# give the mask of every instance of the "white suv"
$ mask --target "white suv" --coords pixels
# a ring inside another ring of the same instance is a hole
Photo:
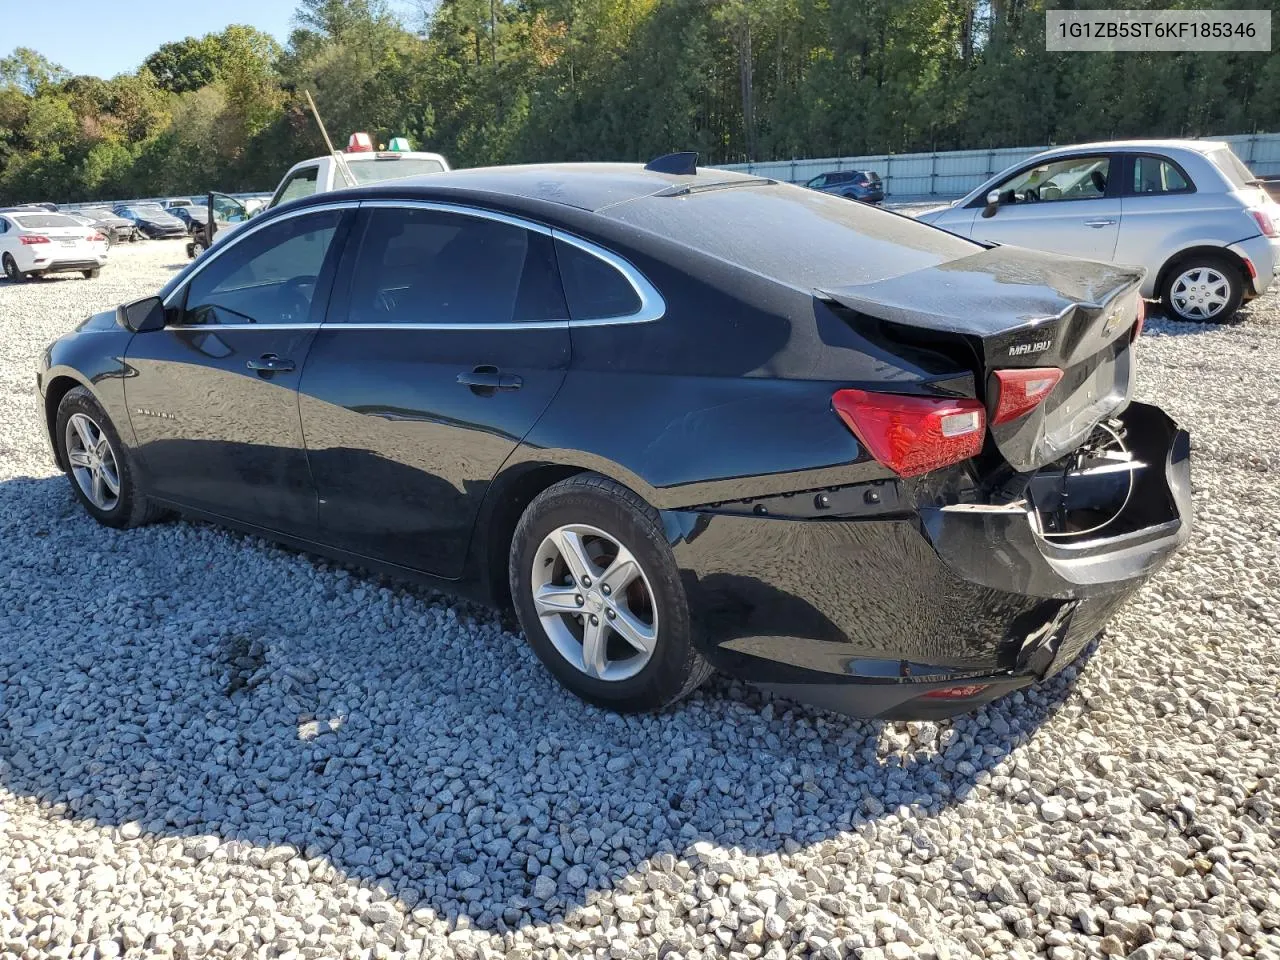
[[[1141,294],[1149,299],[1162,299],[1171,314],[1186,320],[1220,322],[1232,317],[1240,303],[1264,292],[1272,281],[1280,255],[1280,209],[1226,143],[1194,140],[1104,142],[1056,148],[1012,166],[951,205],[921,214],[919,219],[972,239],[1034,248],[1083,258],[1143,266],[1147,272]]]

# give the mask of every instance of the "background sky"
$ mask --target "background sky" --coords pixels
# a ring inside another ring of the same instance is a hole
[[[144,59],[164,43],[218,31],[233,23],[247,24],[271,34],[282,44],[288,41],[296,0],[58,0],[47,5],[37,3],[34,8],[19,0],[0,0],[0,56],[6,55],[18,46],[30,47],[75,74],[91,74],[106,78],[136,69]]]

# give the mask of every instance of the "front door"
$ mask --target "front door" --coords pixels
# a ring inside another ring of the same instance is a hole
[[[1112,261],[1120,228],[1122,205],[1119,182],[1111,181],[1112,168],[1120,166],[1108,155],[1088,155],[1044,162],[1022,170],[996,188],[1002,198],[993,216],[985,217],[981,212],[972,220],[971,235],[973,239],[1020,246],[1094,260]],[[985,204],[985,198],[979,198],[978,203]]]
[[[300,405],[310,464],[319,492],[320,539],[348,551],[449,578],[460,576],[478,509],[491,478],[541,415],[562,383],[569,358],[568,316],[549,233],[475,210],[406,201],[364,204],[328,317],[313,343],[300,386]]]
[[[328,299],[344,221],[344,210],[330,209],[274,221],[204,255],[209,259],[169,298],[166,328],[134,336],[128,349],[125,393],[136,441],[151,490],[156,496],[277,531],[305,535],[315,532],[316,494],[308,470],[298,411],[297,383]]]

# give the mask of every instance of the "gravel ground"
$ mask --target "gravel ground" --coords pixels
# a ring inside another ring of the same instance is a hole
[[[48,458],[36,411],[32,370],[42,346],[91,311],[154,289],[184,256],[177,242],[120,248],[101,278],[0,286],[0,956],[5,957],[746,957],[999,957],[1280,958],[1280,724],[1277,640],[1280,636],[1280,306],[1274,293],[1226,329],[1151,321],[1140,343],[1141,392],[1193,430],[1198,528],[1187,548],[1122,612],[1098,647],[1058,679],[953,723],[858,723],[768,698],[720,679],[666,715],[622,719],[585,706],[560,690],[496,614],[378,581],[207,526],[175,522],[121,534],[98,527],[81,512]]]

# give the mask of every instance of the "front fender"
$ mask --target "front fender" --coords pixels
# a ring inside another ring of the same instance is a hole
[[[126,352],[133,333],[117,326],[94,329],[86,326],[77,332],[57,340],[47,349],[37,372],[37,386],[42,399],[42,411],[47,435],[59,466],[63,467],[57,457],[53,434],[57,405],[65,393],[76,386],[86,387],[106,412],[117,432],[127,445],[132,446],[136,443],[125,395],[125,381],[135,373],[126,361]]]

